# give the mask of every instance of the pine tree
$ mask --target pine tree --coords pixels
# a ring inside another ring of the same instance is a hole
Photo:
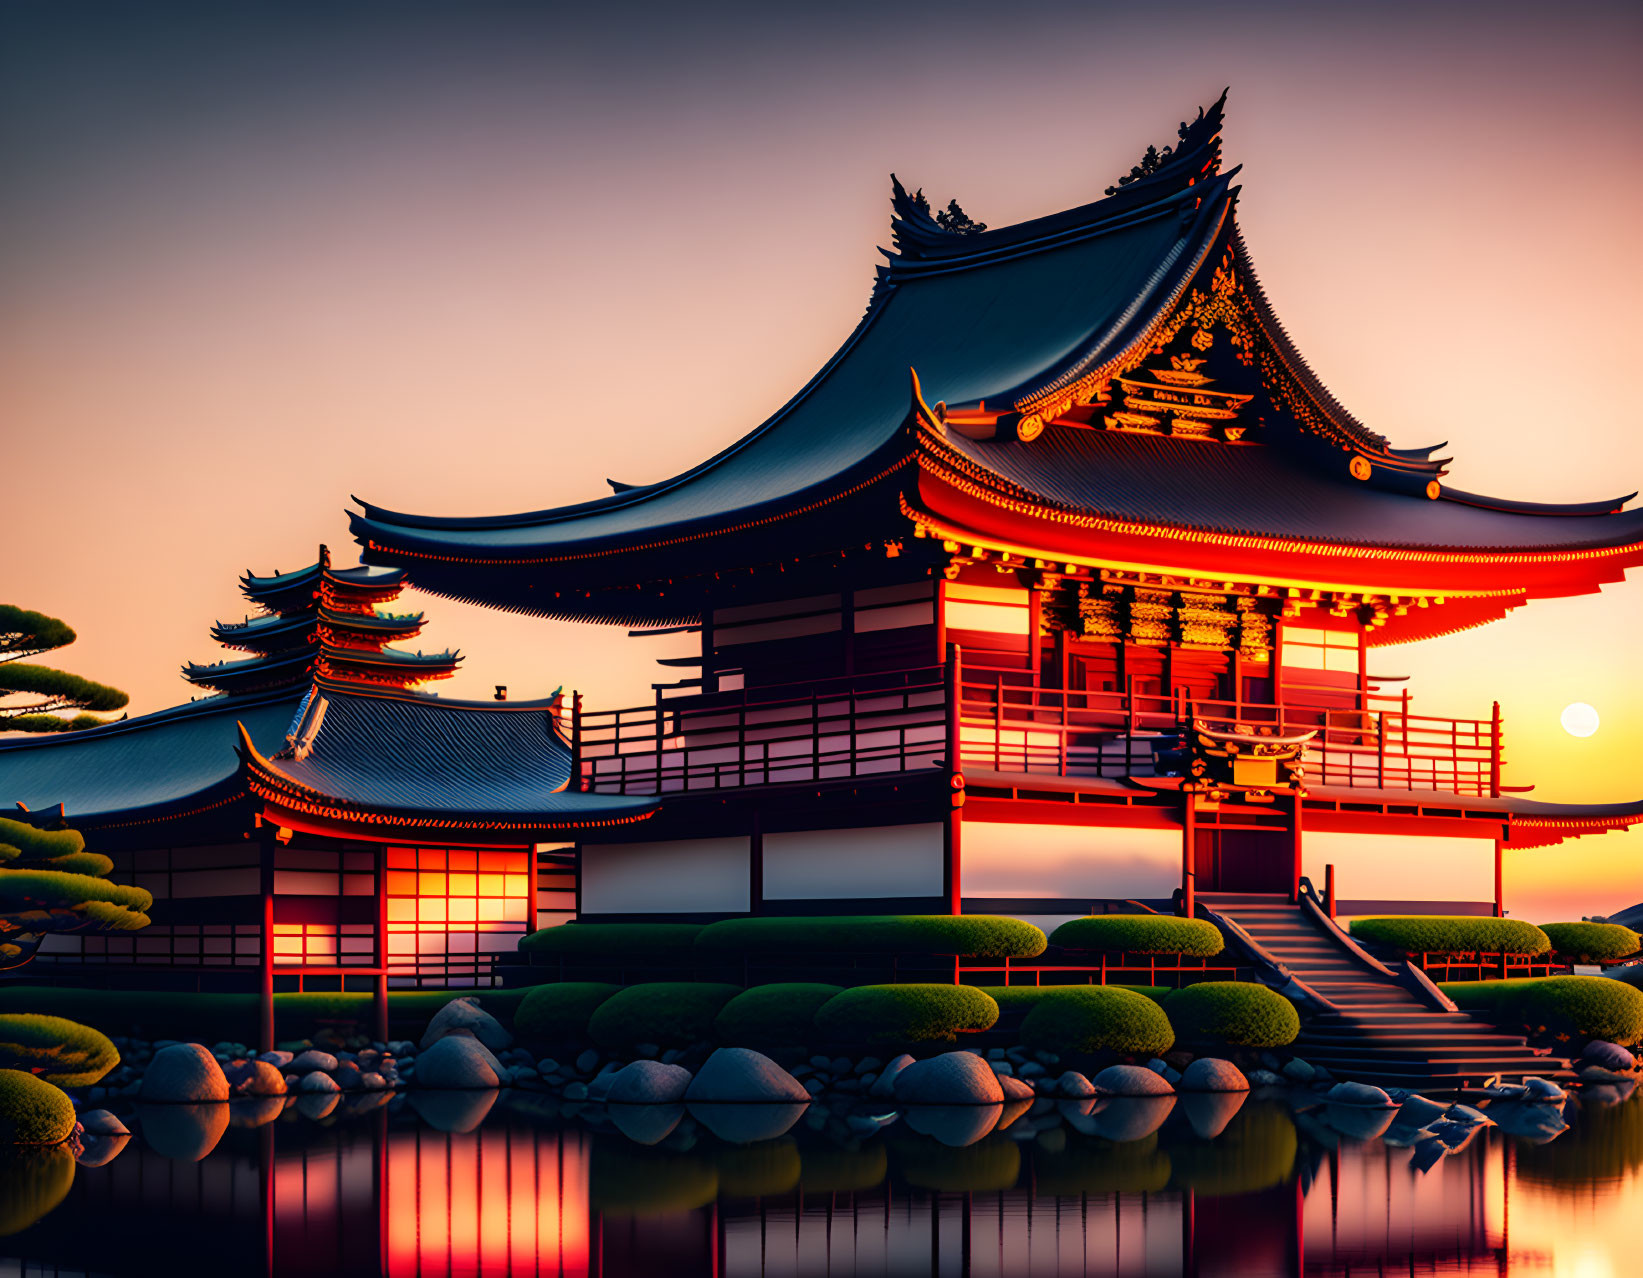
[[[104,721],[85,712],[68,719],[55,712],[65,710],[110,711],[124,708],[130,699],[124,691],[45,666],[24,663],[22,659],[67,646],[77,639],[73,629],[58,619],[10,605],[0,604],[0,730],[42,733],[70,731],[95,726]],[[3,703],[13,694],[34,698],[23,702]]]
[[[152,896],[144,889],[112,883],[104,877],[113,867],[109,857],[85,851],[83,835],[71,829],[47,831],[0,817],[0,971],[21,966],[33,958],[47,935],[137,930],[148,925]]]

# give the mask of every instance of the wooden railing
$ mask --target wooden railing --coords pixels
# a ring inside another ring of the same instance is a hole
[[[1315,732],[1305,757],[1308,784],[1436,790],[1466,795],[1499,795],[1501,727],[1497,709],[1487,720],[1462,720],[1411,714],[1408,696],[1367,695],[1365,709],[1294,705],[1276,706],[1158,694],[1063,689],[1038,685],[1023,671],[966,668],[961,681],[960,731],[964,764],[1002,771],[1064,776],[1122,776],[1149,773],[1158,753],[1176,748],[1182,727],[1194,719],[1270,735]]]
[[[919,669],[763,689],[659,699],[651,706],[577,714],[574,734],[584,788],[601,792],[659,794],[761,785],[795,784],[934,768],[943,763],[947,700],[940,667]]]
[[[1500,794],[1501,725],[1497,706],[1490,719],[1466,720],[1413,714],[1408,696],[1366,695],[1360,708],[1259,704],[1146,693],[1066,689],[1041,684],[1024,671],[976,668],[962,665],[957,688],[959,753],[964,767],[1064,777],[1119,777],[1160,772],[1159,754],[1176,750],[1183,727],[1195,718],[1256,733],[1314,732],[1305,760],[1307,784],[1436,791],[1481,796]],[[582,788],[607,793],[657,794],[837,780],[946,766],[950,691],[944,667],[932,667],[730,692],[658,697],[651,705],[608,711],[576,711],[572,728]]]

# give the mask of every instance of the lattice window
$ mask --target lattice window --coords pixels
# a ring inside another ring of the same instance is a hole
[[[1285,626],[1282,633],[1284,667],[1354,673],[1358,671],[1360,636],[1357,632]]]
[[[397,976],[437,976],[489,985],[498,955],[513,953],[533,922],[532,849],[494,850],[390,847],[387,851],[388,966]]]

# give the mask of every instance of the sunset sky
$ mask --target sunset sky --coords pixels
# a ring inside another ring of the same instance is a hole
[[[84,4],[10,0],[0,11],[0,398],[10,529],[0,599],[67,618],[82,636],[58,664],[129,690],[134,714],[188,699],[178,664],[216,658],[209,622],[244,615],[238,573],[299,567],[322,541],[352,561],[343,511],[352,493],[396,509],[457,515],[540,509],[678,473],[750,430],[822,365],[860,317],[888,226],[889,173],[996,226],[1086,202],[1229,83],[1225,155],[1244,166],[1240,219],[1270,298],[1317,372],[1358,417],[1402,447],[1451,441],[1454,486],[1528,500],[1593,500],[1642,486],[1638,208],[1643,191],[1643,13],[1634,5],[895,5],[603,5],[574,10],[529,4]],[[1553,799],[1608,801],[1643,796],[1643,579],[1592,596],[1537,604],[1485,629],[1375,656],[1373,672],[1409,676],[1427,713],[1484,717],[1497,697],[1507,718],[1509,781]],[[449,695],[541,695],[564,682],[601,706],[647,699],[663,642],[417,598],[433,617],[420,645],[459,645],[469,656]],[[1643,900],[1643,835],[1634,831],[1513,856],[1509,906],[1529,919],[1578,916]],[[1557,715],[1573,700],[1595,705],[1603,727],[1583,741],[1562,732]]]

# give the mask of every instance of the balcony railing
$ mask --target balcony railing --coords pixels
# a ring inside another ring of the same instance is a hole
[[[1413,714],[1408,696],[1353,695],[1361,708],[1256,704],[1147,693],[1080,690],[1043,685],[1026,672],[962,666],[957,685],[959,751],[963,767],[1061,777],[1110,777],[1157,774],[1160,754],[1176,748],[1182,728],[1194,718],[1265,734],[1313,731],[1305,762],[1307,784],[1438,791],[1481,797],[1501,793],[1499,709],[1489,719],[1467,720]],[[574,730],[582,788],[605,793],[664,794],[754,786],[813,783],[942,767],[948,760],[949,701],[955,696],[945,667],[937,666],[801,684],[662,698],[649,705],[612,711],[577,711]]]
[[[1308,784],[1430,790],[1484,797],[1500,792],[1500,723],[1497,712],[1488,720],[1449,719],[1410,713],[1408,696],[1366,695],[1363,709],[1299,705],[1277,706],[1154,694],[1059,689],[1030,682],[1025,671],[965,670],[962,680],[960,731],[964,763],[1003,771],[1062,776],[1120,776],[1144,774],[1159,751],[1174,748],[1183,725],[1195,719],[1264,734],[1315,733],[1304,758]]]

